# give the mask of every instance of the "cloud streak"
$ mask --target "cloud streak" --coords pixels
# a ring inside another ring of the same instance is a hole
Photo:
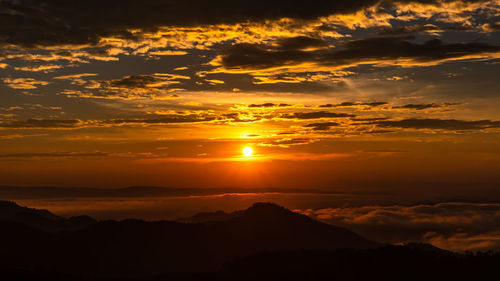
[[[453,130],[479,130],[491,128],[500,128],[500,121],[482,120],[474,121],[470,121],[451,119],[418,119],[408,118],[410,119],[396,120],[385,120],[372,122],[371,124],[375,124],[380,127],[389,128],[421,129],[430,129]]]
[[[39,119],[31,118],[33,119],[28,119],[24,121],[13,121],[4,123],[0,123],[0,127],[7,128],[69,128],[77,128],[83,125],[83,121],[76,119],[66,119],[68,120],[60,119]]]

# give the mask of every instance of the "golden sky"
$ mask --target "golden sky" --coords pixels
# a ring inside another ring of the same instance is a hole
[[[77,4],[63,1],[6,1],[0,3],[0,185],[38,185],[114,187],[134,185],[150,185],[184,187],[244,187],[317,188],[337,190],[414,189],[439,183],[450,193],[455,189],[493,188],[500,183],[500,82],[500,2],[476,0],[384,1],[232,1],[85,1]],[[254,154],[245,157],[241,150],[250,146]]]

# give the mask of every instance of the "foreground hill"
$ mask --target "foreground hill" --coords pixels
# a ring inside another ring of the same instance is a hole
[[[289,251],[308,250],[330,250],[342,248],[372,248],[378,246],[377,242],[370,241],[346,229],[326,224],[270,203],[258,203],[224,220],[195,223],[185,223],[169,221],[148,222],[139,220],[109,221],[96,221],[86,220],[86,224],[72,224],[73,219],[65,220],[46,211],[27,209],[10,203],[9,212],[25,212],[24,216],[6,216],[0,222],[0,262],[5,267],[55,271],[70,274],[85,273],[88,277],[103,276],[141,276],[147,274],[159,274],[167,272],[197,272],[217,270],[234,258],[256,254],[268,251],[285,250]],[[60,231],[55,231],[54,225],[59,226]]]
[[[348,281],[402,281],[414,281],[431,280],[435,281],[454,280],[474,280],[489,281],[498,280],[498,264],[500,264],[500,254],[483,253],[463,255],[451,253],[439,250],[435,251],[423,250],[418,247],[384,245],[377,248],[367,249],[306,250],[302,251],[272,251],[234,259],[217,270],[201,272],[177,271],[161,273],[145,272],[140,276],[91,276],[79,273],[62,273],[58,267],[51,270],[8,268],[0,268],[0,275],[3,280],[50,281],[164,281],[168,280],[181,281],[235,281],[274,281],[278,280],[295,281],[329,281],[333,280]]]

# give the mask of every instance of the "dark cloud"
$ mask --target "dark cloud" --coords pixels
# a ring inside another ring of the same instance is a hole
[[[329,130],[330,128],[334,126],[338,126],[339,124],[340,123],[332,122],[324,122],[320,123],[313,123],[305,125],[304,126],[304,127],[311,128],[314,130]]]
[[[349,114],[345,113],[338,113],[323,111],[317,111],[315,112],[297,112],[289,114],[285,114],[281,116],[282,118],[293,119],[310,119],[329,118],[340,118],[351,117],[355,117],[356,115]]]
[[[351,13],[382,2],[387,6],[396,3],[423,2],[415,0],[392,1],[370,0],[338,0],[334,1],[312,0],[307,2],[279,0],[271,1],[256,0],[251,2],[227,0],[208,1],[194,0],[177,1],[173,0],[114,0],[100,1],[96,0],[78,1],[52,0],[5,0],[0,2],[1,15],[0,20],[0,42],[31,47],[39,45],[88,44],[97,44],[102,37],[114,36],[131,39],[137,39],[135,34],[129,31],[139,29],[153,31],[159,27],[166,26],[193,26],[205,24],[234,23],[239,22],[260,21],[283,18],[292,18],[304,20],[315,19],[322,16]],[[425,0],[427,4],[439,5],[444,2],[454,2],[458,0]],[[463,0],[460,2],[485,2],[482,0]]]
[[[390,133],[397,132],[393,130],[367,130],[369,131],[365,131],[364,133],[369,134],[381,134]],[[394,151],[389,151],[392,152]]]
[[[133,88],[144,88],[151,84],[156,83],[162,81],[162,80],[154,76],[146,75],[131,75],[133,76],[128,76],[121,79],[114,80],[107,82],[110,86],[114,87]]]
[[[433,103],[429,104],[408,104],[400,106],[395,106],[391,108],[411,109],[420,110],[431,108],[436,108],[443,107],[443,105],[435,104],[436,103]]]
[[[441,27],[430,24],[424,25],[414,25],[410,26],[392,27],[384,27],[379,30],[379,35],[401,35],[419,33],[425,32],[432,33],[447,31],[467,31],[471,29],[470,27],[462,26],[445,26]]]
[[[317,141],[316,139],[304,138],[286,138],[282,139],[276,139],[261,143],[260,145],[266,146],[287,147],[294,145],[304,145],[316,142]]]
[[[317,51],[312,52],[296,50],[277,50],[272,46],[267,47],[257,44],[235,44],[221,55],[220,60],[221,64],[226,68],[231,69],[264,69],[278,66],[293,65],[301,62],[317,60]]]
[[[101,81],[101,85],[105,87],[130,88],[128,89],[140,88],[163,87],[167,86],[171,84],[176,84],[181,83],[176,80],[189,80],[191,77],[181,75],[167,74],[157,74],[155,75],[134,75],[122,77],[123,78],[113,80]]]
[[[329,44],[324,40],[320,38],[314,38],[303,36],[299,36],[297,37],[285,38],[277,40],[277,49],[284,50],[301,50],[310,48],[314,49],[321,48],[328,48]]]
[[[293,50],[280,50],[273,46],[264,46],[256,44],[236,44],[224,52],[219,58],[220,63],[227,69],[263,69],[284,66],[290,66],[311,61],[319,65],[336,67],[351,66],[359,62],[365,62],[374,63],[391,60],[399,60],[404,59],[416,64],[438,62],[443,60],[452,59],[485,53],[500,52],[500,46],[491,45],[484,43],[454,43],[446,44],[438,39],[432,39],[422,44],[411,42],[415,37],[409,36],[405,37],[381,37],[347,41],[339,48],[324,50],[309,51]]]
[[[24,121],[13,121],[4,123],[0,123],[0,127],[9,128],[74,128],[79,127],[82,123],[82,121],[77,119],[70,119],[66,120],[58,119],[36,119],[28,119]]]
[[[333,104],[327,104],[319,105],[319,107],[331,108],[332,107],[343,107],[360,106],[358,105],[365,106],[375,107],[378,106],[385,105],[388,103],[386,102],[341,102],[343,103]]]
[[[304,19],[311,19],[332,14],[353,12],[378,2],[377,0],[345,0],[331,1],[311,0],[306,4],[301,1],[287,1],[283,0],[269,1],[258,0],[249,2],[226,0],[209,1],[193,0],[180,1],[170,0],[113,0],[103,1],[91,0],[78,2],[59,0],[7,0],[0,2],[2,13],[0,33],[6,35],[1,37],[5,43],[19,44],[28,46],[41,45],[76,44],[97,43],[101,37],[116,36],[133,39],[134,35],[126,30],[134,29],[153,30],[162,26],[193,26],[203,24],[231,23],[272,19],[276,19],[284,17]]]
[[[483,43],[457,43],[445,44],[439,39],[433,39],[421,44],[409,42],[415,38],[410,36],[408,37],[383,37],[362,39],[346,42],[342,50],[328,54],[324,57],[330,59],[330,63],[337,64],[336,60],[351,59],[399,59],[404,58],[413,59],[419,62],[429,62],[446,59],[455,58],[468,55],[486,52],[496,52],[500,51],[500,46],[494,46]]]
[[[292,106],[289,104],[279,103],[280,104],[271,103],[265,103],[261,104],[252,104],[248,105],[249,108],[253,108],[270,107],[288,107]]]
[[[380,127],[387,127],[391,128],[393,127],[415,129],[432,129],[455,130],[479,130],[489,128],[500,128],[500,121],[482,120],[474,121],[470,121],[451,119],[417,119],[409,118],[411,119],[395,120],[387,120],[371,122],[370,124],[375,124]]]
[[[354,118],[351,120],[356,121],[363,122],[376,121],[387,120],[390,118],[384,117],[375,117],[373,118]]]

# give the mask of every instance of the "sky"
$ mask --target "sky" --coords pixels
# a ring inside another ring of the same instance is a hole
[[[436,197],[462,194],[499,198],[500,168],[500,0],[444,0],[234,1],[225,0],[207,1],[112,0],[108,1],[0,0],[0,185],[122,187],[138,185],[177,187],[224,188],[306,188],[345,192],[399,191],[402,197],[425,194]],[[241,151],[248,146],[254,150],[253,156],[244,156]]]

